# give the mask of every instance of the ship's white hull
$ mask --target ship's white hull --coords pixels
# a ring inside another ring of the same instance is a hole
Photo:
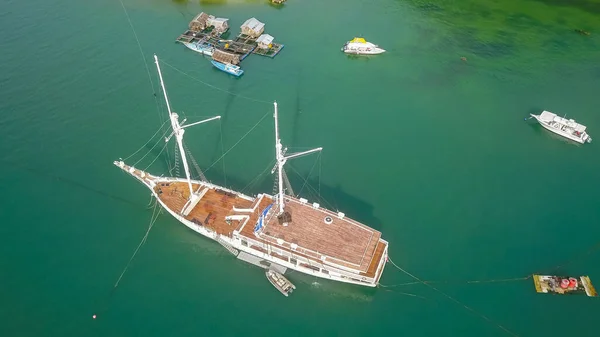
[[[563,131],[559,126],[553,126],[548,123],[544,121],[539,119],[537,115],[532,115],[538,122],[541,125],[546,129],[554,133],[581,144],[583,144],[587,141],[589,136],[588,135],[584,133],[585,134],[581,137],[577,137],[568,132]],[[553,124],[556,125],[558,124]]]
[[[184,179],[174,178],[156,178],[152,184],[146,180],[142,179],[136,175],[131,174],[149,188],[152,192],[152,194],[164,209],[168,211],[174,218],[193,231],[213,240],[225,242],[238,251],[243,251],[260,259],[268,261],[299,272],[305,274],[335,281],[370,287],[377,287],[378,279],[383,273],[387,259],[387,250],[382,258],[382,262],[377,273],[377,278],[375,282],[371,283],[362,282],[359,280],[353,280],[351,276],[345,276],[334,272],[330,270],[328,274],[308,268],[303,267],[298,264],[294,264],[282,259],[277,258],[247,246],[242,245],[241,240],[237,240],[226,236],[221,235],[205,227],[192,222],[184,218],[168,207],[163,202],[154,190],[154,186],[160,183],[171,182],[188,182]],[[237,195],[246,199],[253,200],[253,198],[232,190],[226,188],[200,181],[192,181],[192,183],[220,189]],[[358,274],[352,276],[358,278]],[[119,166],[116,162],[115,165]]]

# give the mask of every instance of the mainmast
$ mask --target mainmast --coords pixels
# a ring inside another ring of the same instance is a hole
[[[165,141],[168,141],[174,134],[180,152],[185,172],[190,193],[190,197],[181,211],[184,215],[187,215],[199,200],[198,196],[193,190],[186,154],[183,145],[183,135],[185,131],[184,128],[221,118],[221,116],[217,116],[201,121],[182,126],[179,122],[177,113],[172,112],[170,104],[164,84],[158,59],[156,55],[154,55],[155,62],[158,72],[160,82],[166,103],[173,132]],[[185,122],[185,120],[181,123]]]
[[[278,115],[277,102],[274,102],[274,116],[275,126],[276,156],[278,175],[278,195],[277,199],[279,208],[278,216],[284,213],[284,202],[283,177],[284,173],[283,171],[283,167],[287,160],[295,158],[322,150],[322,147],[317,148],[306,151],[288,155],[286,156],[284,155],[287,149],[283,149],[279,135],[278,124]],[[288,225],[285,222],[284,225]]]

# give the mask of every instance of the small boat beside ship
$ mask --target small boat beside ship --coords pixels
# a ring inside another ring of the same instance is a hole
[[[346,42],[346,44],[342,47],[342,51],[347,54],[366,55],[373,55],[380,54],[387,51],[372,43],[368,42],[363,38],[356,37],[350,41]]]
[[[287,297],[296,288],[289,280],[279,273],[270,269],[265,272],[267,278],[273,286],[279,290],[283,295]]]
[[[240,67],[232,64],[219,62],[211,59],[211,63],[218,69],[238,77],[242,75],[244,72]]]
[[[571,277],[540,275],[533,275],[533,278],[536,290],[539,293],[571,294],[585,294],[591,297],[596,297],[597,293],[588,276],[582,276],[578,278]]]
[[[206,43],[196,42],[184,42],[183,45],[187,47],[189,49],[207,56],[212,56],[215,48],[211,45]]]
[[[539,115],[530,114],[531,117],[536,119],[543,127],[552,132],[579,143],[591,143],[592,139],[586,132],[586,126],[578,123],[574,120],[561,117],[551,112],[545,110]]]

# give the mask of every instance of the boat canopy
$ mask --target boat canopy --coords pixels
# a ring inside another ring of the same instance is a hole
[[[576,131],[580,132],[584,132],[586,130],[586,126],[582,125],[578,123],[574,120],[572,119],[568,120],[555,114],[548,111],[543,111],[540,116],[540,120],[547,122],[557,122],[557,123],[565,125],[572,128]]]
[[[540,116],[540,118],[541,120],[549,122],[554,121],[554,119],[557,115],[548,111],[543,111]]]
[[[354,39],[349,42],[351,43],[366,43],[366,40],[363,38],[355,37]]]

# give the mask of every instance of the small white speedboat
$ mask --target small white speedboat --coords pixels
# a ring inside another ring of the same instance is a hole
[[[578,123],[572,119],[566,119],[548,111],[544,111],[539,115],[530,114],[531,117],[536,119],[543,127],[552,132],[579,143],[591,143],[592,139],[586,132],[586,126]]]
[[[380,54],[387,51],[372,43],[368,42],[363,38],[356,37],[348,42],[343,46],[341,50],[347,54],[368,55],[373,55]]]
[[[288,280],[284,276],[277,272],[270,269],[266,271],[266,276],[272,285],[280,291],[283,295],[287,297],[296,287]]]

